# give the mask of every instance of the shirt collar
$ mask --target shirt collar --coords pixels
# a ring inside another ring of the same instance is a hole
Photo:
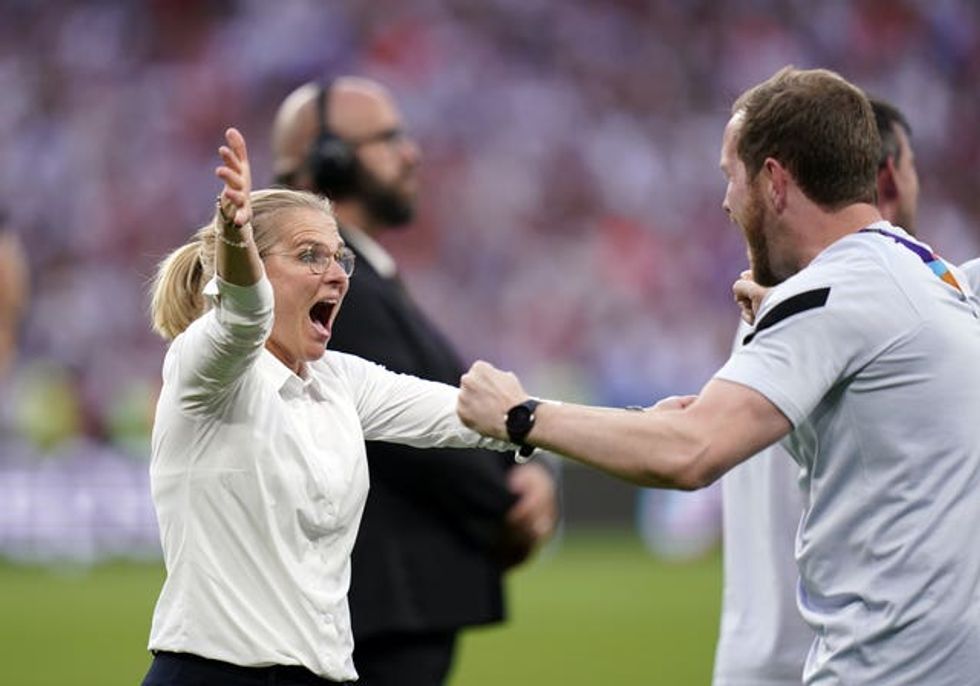
[[[880,219],[863,228],[870,229],[878,229],[895,232],[899,232],[903,234],[908,235],[906,231],[900,227],[892,224],[887,220],[883,219]]]
[[[397,272],[397,267],[394,259],[384,247],[365,232],[357,227],[349,225],[343,225],[344,238],[379,275],[385,278],[393,278]]]
[[[296,398],[308,393],[313,397],[321,400],[325,398],[321,384],[314,374],[307,368],[307,378],[303,378],[294,373],[268,350],[264,348],[256,363],[256,369],[279,393],[282,398],[289,399]]]

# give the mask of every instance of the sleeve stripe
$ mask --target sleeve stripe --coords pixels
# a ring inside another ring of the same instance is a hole
[[[824,306],[828,299],[831,287],[825,287],[804,292],[793,296],[773,307],[758,323],[755,330],[746,335],[743,340],[743,345],[750,343],[758,332],[771,327],[787,318],[808,310]]]

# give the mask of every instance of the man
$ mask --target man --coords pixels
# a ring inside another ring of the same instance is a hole
[[[722,612],[713,679],[713,686],[798,686],[806,657],[814,636],[804,622],[796,606],[798,572],[794,558],[794,539],[804,505],[799,486],[799,468],[780,445],[774,445],[729,471],[723,478],[724,576]],[[877,206],[883,218],[913,235],[919,186],[910,140],[911,128],[899,109],[878,99],[871,102],[881,143],[876,182]],[[736,337],[736,348],[751,331],[750,323],[743,323]],[[755,315],[748,304],[750,322]]]
[[[877,205],[883,217],[894,225],[899,226],[912,235],[916,235],[916,218],[918,205],[919,185],[914,153],[911,143],[911,127],[904,115],[893,105],[879,99],[870,99],[881,141],[876,184]]]
[[[524,558],[555,529],[557,514],[555,481],[540,463],[514,467],[512,457],[485,451],[421,450],[381,443],[367,444],[371,487],[353,558],[350,601],[355,641],[354,661],[363,686],[434,686],[446,682],[460,628],[499,621],[503,618],[502,571]],[[456,385],[465,368],[448,342],[413,302],[398,277],[395,262],[377,240],[386,232],[406,226],[413,219],[418,189],[419,149],[405,131],[400,112],[386,89],[374,81],[344,76],[325,86],[306,84],[287,96],[279,110],[272,135],[277,179],[291,186],[323,193],[332,200],[343,238],[357,255],[357,267],[331,342],[332,349],[355,353],[393,370]]]
[[[974,292],[976,294],[980,297],[980,258],[976,258],[961,265],[961,269],[964,273]]]
[[[728,181],[723,208],[746,235],[754,281],[771,289],[744,344],[695,398],[671,398],[645,413],[538,402],[528,397],[515,376],[478,361],[463,378],[458,409],[463,420],[481,433],[546,448],[641,485],[698,489],[781,437],[802,470],[805,506],[796,545],[800,577],[799,608],[815,635],[803,673],[804,684],[924,684],[948,686],[972,683],[980,671],[980,553],[972,524],[980,519],[980,364],[980,306],[964,292],[947,264],[901,229],[883,220],[874,204],[879,138],[870,104],[860,90],[830,71],[786,68],[737,99],[723,137],[721,168]]]

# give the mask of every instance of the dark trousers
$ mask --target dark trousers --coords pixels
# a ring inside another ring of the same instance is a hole
[[[141,686],[326,686],[337,682],[321,678],[307,669],[299,666],[276,665],[265,667],[244,667],[187,653],[157,652]]]
[[[355,640],[354,663],[359,676],[356,686],[443,686],[447,680],[455,651],[456,631],[422,634],[395,634]]]

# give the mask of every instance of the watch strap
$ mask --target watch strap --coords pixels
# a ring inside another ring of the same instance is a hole
[[[512,431],[510,426],[508,426],[508,432],[510,441],[518,445],[515,455],[515,461],[519,463],[524,463],[530,460],[536,449],[535,447],[524,443],[524,440],[533,428],[534,424],[535,412],[542,401],[535,398],[530,398],[516,405],[508,413],[508,417],[513,410],[518,408],[522,408],[527,411],[529,419],[528,427],[522,429],[520,435],[515,435]]]

